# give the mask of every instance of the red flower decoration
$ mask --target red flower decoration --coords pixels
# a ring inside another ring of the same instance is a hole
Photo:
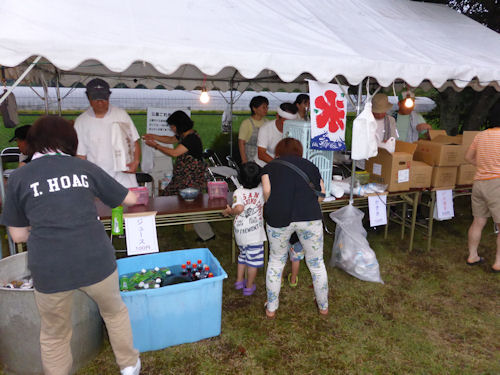
[[[345,115],[344,106],[344,102],[341,100],[337,100],[337,93],[331,90],[327,90],[323,96],[318,96],[315,100],[315,107],[323,111],[320,114],[316,116],[317,127],[322,128],[328,125],[329,131],[333,133],[337,132],[339,128],[343,130],[345,125],[343,120]]]

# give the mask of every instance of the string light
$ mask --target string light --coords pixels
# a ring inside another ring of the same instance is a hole
[[[202,89],[199,100],[202,104],[206,104],[210,101],[210,97],[206,89],[206,84],[205,86],[206,80],[206,76],[204,76],[203,84],[202,85]]]

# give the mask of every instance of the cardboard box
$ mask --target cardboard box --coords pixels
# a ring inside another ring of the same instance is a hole
[[[466,152],[473,141],[475,137],[479,132],[480,131],[464,131],[462,137],[462,157],[461,164],[467,164],[463,157],[464,157]]]
[[[422,161],[433,166],[459,166],[463,161],[462,136],[447,136],[444,130],[434,130],[429,132],[431,140],[419,140],[417,143],[417,148],[414,154],[414,160]]]
[[[452,188],[455,186],[457,175],[457,167],[455,166],[451,167],[447,166],[436,166],[433,167],[431,183],[431,187],[437,188],[440,187],[447,187]]]
[[[410,174],[410,188],[426,188],[431,186],[431,182],[432,174],[433,167],[421,161],[417,161],[413,160],[411,163]]]
[[[457,174],[456,185],[470,185],[473,183],[475,172],[476,174],[476,168],[474,165],[470,164],[461,164],[458,168]]]
[[[388,185],[387,191],[391,192],[398,191],[405,191],[410,189],[410,169],[413,153],[415,151],[416,145],[411,143],[396,141],[396,145],[395,152],[391,154],[387,150],[379,148],[378,151],[378,155],[367,160],[366,165],[366,169],[370,174],[370,181]]]

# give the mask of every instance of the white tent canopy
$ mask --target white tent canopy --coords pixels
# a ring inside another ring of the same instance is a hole
[[[304,78],[311,78],[323,82],[332,82],[337,78],[352,85],[360,84],[365,77],[374,77],[381,86],[388,86],[395,80],[402,80],[413,87],[428,83],[440,89],[452,84],[458,90],[469,84],[479,90],[490,84],[500,91],[500,35],[445,6],[404,0],[276,0],[270,1],[244,0],[190,0],[171,2],[156,0],[141,2],[133,0],[51,0],[3,0],[0,4],[2,19],[2,32],[0,36],[0,65],[15,68],[6,70],[8,78],[17,78],[35,55],[44,57],[27,78],[33,82],[53,79],[57,67],[61,83],[68,85],[97,76],[104,77],[112,85],[122,81],[130,87],[140,84],[151,88],[161,85],[170,88],[180,85],[187,89],[203,86],[227,90],[231,81],[240,92],[249,86],[258,91],[267,88],[274,91],[280,88],[306,90]]]

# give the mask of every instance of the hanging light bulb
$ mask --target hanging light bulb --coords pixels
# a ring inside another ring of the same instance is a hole
[[[201,103],[203,104],[207,104],[210,100],[210,97],[206,89],[207,88],[203,88],[199,98]]]
[[[410,93],[408,93],[406,99],[404,101],[404,106],[407,108],[411,108],[415,105],[415,101],[414,100],[411,96]]]

